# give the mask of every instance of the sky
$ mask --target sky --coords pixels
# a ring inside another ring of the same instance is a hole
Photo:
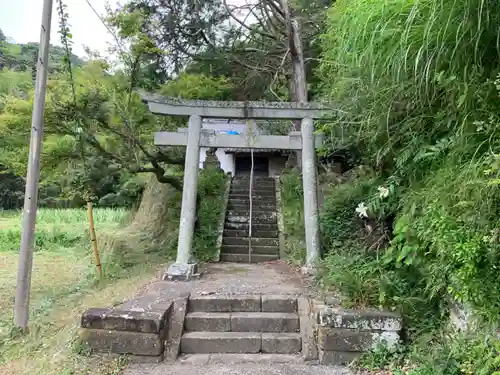
[[[109,43],[113,44],[114,40],[105,27],[89,6],[85,0],[62,0],[68,7],[70,29],[73,35],[73,53],[85,58],[84,45],[105,55]],[[17,43],[38,42],[40,35],[41,16],[43,4],[43,0],[0,0],[0,28],[6,36],[14,39]],[[53,0],[52,26],[50,43],[60,45],[58,30],[59,29],[58,14],[56,7],[57,0]],[[104,14],[105,6],[107,0],[88,0],[98,13]],[[112,0],[111,4],[116,3],[116,0]]]

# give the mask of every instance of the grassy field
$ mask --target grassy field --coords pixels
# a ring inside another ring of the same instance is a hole
[[[0,375],[21,374],[59,375],[72,374],[118,374],[119,364],[115,361],[99,363],[97,367],[95,361],[76,354],[75,341],[77,334],[79,317],[82,311],[91,306],[106,306],[131,297],[136,293],[138,288],[151,278],[155,271],[151,266],[141,265],[127,270],[127,277],[112,280],[96,281],[87,227],[87,218],[85,209],[61,210],[41,209],[37,218],[36,241],[32,282],[30,330],[28,335],[19,335],[13,328],[12,309],[15,291],[18,252],[21,230],[21,212],[0,211]],[[94,214],[98,239],[111,235],[127,218],[127,210],[96,209]]]

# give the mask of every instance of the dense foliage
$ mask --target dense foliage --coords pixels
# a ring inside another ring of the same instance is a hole
[[[324,96],[337,104],[336,120],[321,127],[330,135],[324,156],[340,154],[366,169],[367,173],[350,172],[346,182],[332,186],[323,217],[323,226],[329,251],[324,263],[324,273],[327,284],[334,285],[353,303],[385,306],[403,310],[408,320],[412,338],[420,329],[428,330],[439,325],[441,315],[446,316],[450,301],[466,306],[484,323],[498,324],[500,301],[498,274],[500,263],[500,246],[498,233],[499,181],[498,155],[500,150],[500,139],[498,135],[500,93],[498,55],[500,8],[498,2],[481,0],[453,1],[394,1],[364,0],[355,2],[340,0],[329,10],[327,31],[322,35],[323,57],[319,71]],[[500,368],[497,363],[466,369],[459,367],[471,359],[465,350],[449,356],[455,363],[441,364],[418,374],[447,374],[492,373]],[[498,349],[485,349],[498,357]]]

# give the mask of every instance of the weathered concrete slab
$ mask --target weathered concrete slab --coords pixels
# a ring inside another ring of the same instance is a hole
[[[211,295],[207,296],[196,296],[189,299],[189,310],[193,312],[258,312],[261,308],[261,298],[257,295],[234,295],[230,296],[220,295]]]
[[[319,360],[320,364],[325,365],[348,365],[357,360],[362,356],[362,352],[341,352],[329,351],[319,350]]]
[[[296,333],[262,333],[262,352],[265,353],[290,354],[300,353],[302,346],[302,342],[300,334]]]
[[[330,328],[320,327],[318,331],[318,347],[326,351],[353,352],[361,352],[368,351],[375,348],[379,344],[383,344],[389,347],[394,347],[399,341],[399,335],[397,332],[385,331],[376,332],[368,331],[358,331],[350,329]]]
[[[198,331],[221,332],[227,332],[231,330],[230,319],[230,313],[220,313],[194,312],[186,315],[185,322],[185,327],[186,331]]]
[[[305,361],[313,361],[318,359],[318,349],[314,330],[315,324],[314,314],[311,301],[307,298],[303,297],[298,297],[298,311],[300,322],[300,331],[302,339],[302,355]]]
[[[168,304],[163,308],[159,307],[145,311],[141,311],[125,310],[109,308],[90,308],[82,314],[81,323],[82,328],[100,329],[122,331],[150,333],[160,333],[165,327],[172,308],[172,304]]]
[[[229,299],[231,299],[231,312],[259,312],[261,308],[261,295],[244,295],[242,296],[233,296]]]
[[[207,296],[198,296],[190,298],[188,302],[188,310],[191,312],[231,312],[231,300],[222,296],[209,295]]]
[[[298,309],[297,299],[289,296],[275,295],[262,295],[262,312],[275,312],[296,313]]]
[[[336,307],[326,307],[319,309],[318,322],[321,326],[335,328],[345,328],[361,330],[395,331],[400,331],[402,328],[402,319],[400,315],[395,313],[375,310],[348,310]]]
[[[163,341],[158,334],[103,330],[99,329],[81,329],[80,340],[94,350],[98,351],[115,353],[120,354],[128,354],[150,356],[161,356],[164,348]]]
[[[257,333],[239,332],[191,332],[183,335],[181,342],[181,351],[184,353],[257,353],[261,351],[261,334]]]
[[[187,309],[187,297],[185,298],[178,298],[174,301],[171,314],[166,341],[165,356],[166,360],[171,362],[176,360],[180,352],[180,343],[184,329],[184,322]]]
[[[231,330],[237,332],[294,332],[298,332],[300,328],[299,325],[299,319],[297,314],[283,313],[263,313],[259,312],[257,313],[233,313],[231,316]]]

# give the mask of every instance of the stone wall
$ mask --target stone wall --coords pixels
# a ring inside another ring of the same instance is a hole
[[[400,334],[402,327],[402,319],[398,314],[374,310],[348,310],[337,307],[333,307],[320,304],[316,304],[316,326],[319,360],[321,364],[335,364],[345,365],[359,358],[363,353],[371,350],[380,344],[393,348],[400,340]]]
[[[84,312],[81,319],[81,326],[80,337],[81,343],[93,351],[99,352],[140,356],[142,361],[162,361],[165,349],[165,341],[167,337],[172,309],[172,303],[166,304],[155,304],[133,309],[109,308],[91,308]]]
[[[277,156],[270,156],[269,159],[269,176],[272,177],[279,177],[282,173],[282,172],[285,167],[287,159],[287,158],[288,157],[279,155]]]

